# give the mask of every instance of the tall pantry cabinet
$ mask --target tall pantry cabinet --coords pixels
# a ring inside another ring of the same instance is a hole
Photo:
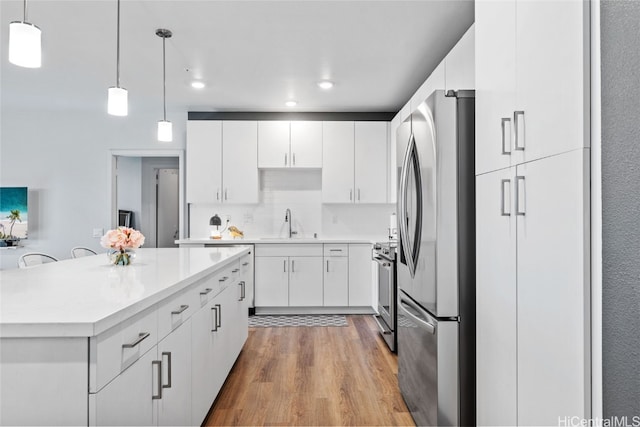
[[[475,4],[476,58],[476,140],[477,244],[477,417],[478,425],[555,425],[565,416],[590,417],[590,369],[589,158],[589,3],[581,1],[478,0]]]

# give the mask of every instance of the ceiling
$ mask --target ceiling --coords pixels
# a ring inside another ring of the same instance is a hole
[[[473,0],[357,1],[338,0],[326,1],[291,0],[287,1],[121,0],[121,43],[120,74],[121,86],[129,90],[129,112],[149,110],[162,112],[162,40],[154,34],[157,28],[169,28],[173,33],[166,46],[167,111],[279,111],[394,112],[399,110],[473,22]],[[43,51],[42,69],[17,68],[7,60],[9,22],[22,19],[22,1],[2,0],[0,4],[1,30],[1,109],[84,110],[106,111],[107,88],[116,84],[116,0],[29,0],[27,21],[41,27]],[[320,78],[335,81],[335,87],[326,92],[315,85]],[[193,78],[206,82],[206,89],[198,90],[189,87]],[[290,99],[299,101],[295,108],[285,107],[284,102]]]

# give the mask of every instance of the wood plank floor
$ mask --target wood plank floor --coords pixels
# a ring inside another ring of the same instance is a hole
[[[397,382],[397,358],[386,347],[371,316],[347,316],[349,327],[300,327],[250,328],[247,342],[205,422],[205,426],[234,425],[321,425],[325,426],[344,425],[415,425],[400,394]]]

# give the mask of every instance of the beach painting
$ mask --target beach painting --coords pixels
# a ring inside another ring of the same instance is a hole
[[[27,238],[28,222],[28,191],[27,187],[0,187],[0,240],[24,239]]]

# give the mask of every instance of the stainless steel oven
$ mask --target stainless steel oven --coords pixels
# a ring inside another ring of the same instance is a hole
[[[397,294],[396,271],[396,246],[395,242],[375,243],[372,254],[372,259],[377,263],[378,275],[378,315],[374,316],[382,335],[392,352],[396,352],[397,344],[396,332],[397,330]]]

